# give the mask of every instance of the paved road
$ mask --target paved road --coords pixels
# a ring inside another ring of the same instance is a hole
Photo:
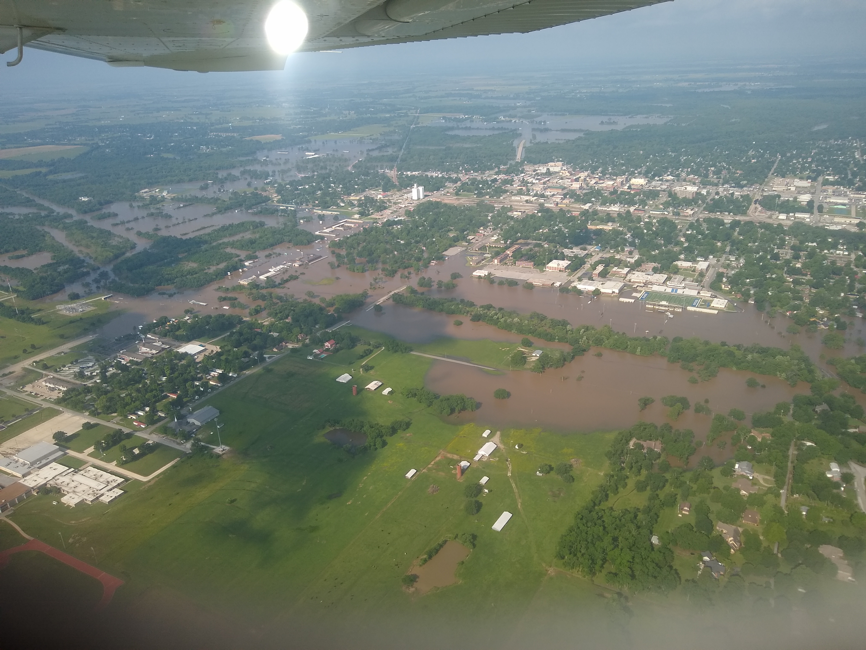
[[[866,479],[866,468],[853,462],[849,462],[849,467],[855,478],[854,483],[857,495],[858,502],[861,509],[866,514],[866,484],[864,484],[864,479]]]
[[[788,466],[787,470],[785,486],[781,493],[781,508],[787,512],[786,507],[787,496],[788,496],[792,482],[796,442],[796,438],[791,444],[789,450]]]
[[[89,341],[96,337],[96,335],[90,335],[75,340],[66,342],[62,345],[47,351],[43,352],[7,367],[4,368],[4,372],[10,372],[14,373],[20,371],[22,368],[30,366],[33,362],[43,359]]]

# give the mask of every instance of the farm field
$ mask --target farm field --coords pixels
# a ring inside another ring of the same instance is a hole
[[[461,613],[461,621],[484,615],[486,624],[464,633],[504,640],[545,582],[557,539],[577,507],[602,479],[609,434],[563,436],[539,431],[501,430],[502,447],[488,461],[474,462],[460,482],[453,468],[459,458],[471,460],[483,442],[483,423],[452,424],[398,393],[403,386],[420,386],[431,360],[416,356],[383,351],[375,357],[372,372],[356,378],[359,384],[376,378],[396,388],[392,396],[363,390],[354,398],[348,385],[333,380],[351,367],[289,355],[209,400],[221,411],[222,439],[233,451],[221,459],[192,455],[150,484],[131,491],[109,506],[100,504],[74,509],[54,507],[47,496],[27,500],[13,516],[26,532],[46,540],[62,532],[69,552],[84,558],[95,554],[105,571],[133,577],[119,594],[121,603],[133,606],[152,589],[165,589],[206,610],[279,630],[303,620],[307,625],[331,627],[339,619],[333,634],[341,634],[386,611],[408,617],[423,616],[429,625]],[[405,590],[400,581],[420,555],[443,539],[463,533],[477,534],[477,546],[457,570],[457,584],[422,596]],[[410,417],[412,426],[390,438],[384,449],[353,454],[324,440],[325,420],[344,420],[351,417],[384,423]],[[554,474],[538,477],[535,472],[540,463],[579,460],[575,483],[567,484]],[[488,475],[489,479],[479,514],[466,514],[464,489]],[[490,528],[505,509],[515,515],[501,533]],[[125,467],[144,474],[149,457]],[[575,581],[585,593],[599,590],[585,581]],[[403,477],[411,468],[419,471],[410,481]],[[492,612],[490,594],[497,594]]]

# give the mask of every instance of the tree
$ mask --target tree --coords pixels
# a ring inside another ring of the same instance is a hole
[[[383,308],[381,304],[375,304],[374,307],[374,312],[377,313],[381,313],[383,310]]]
[[[521,345],[525,347],[533,347],[534,345],[533,341],[527,337],[523,337],[521,341]]]
[[[782,545],[787,541],[786,532],[783,526],[777,522],[772,522],[765,527],[764,532],[764,538],[768,543],[773,544],[778,543]]]
[[[715,464],[711,457],[707,456],[703,456],[699,461],[697,467],[699,470],[703,470],[710,471],[715,468]]]
[[[639,409],[641,411],[645,410],[649,406],[655,402],[654,398],[650,397],[642,397],[638,399]]]
[[[822,341],[825,347],[836,350],[844,347],[844,335],[836,331],[830,332],[823,337]]]
[[[60,443],[64,442],[67,436],[66,432],[62,431],[56,431],[53,435],[53,440],[58,443]]]
[[[468,499],[465,505],[465,510],[467,514],[471,515],[475,515],[479,513],[482,507],[482,503],[476,499]]]
[[[540,465],[538,471],[540,474],[545,475],[550,473],[554,470],[553,466],[547,463],[543,463],[545,464]]]
[[[519,350],[515,350],[512,354],[509,359],[510,365],[515,368],[525,367],[526,363],[526,358],[524,354]]]
[[[595,297],[597,297],[601,295],[601,290],[597,287],[593,289],[592,294]]]
[[[728,416],[733,419],[739,421],[744,421],[746,417],[745,413],[741,409],[735,408],[730,409]]]
[[[573,466],[569,463],[565,462],[561,462],[556,465],[554,472],[561,477],[571,473],[573,470]]]
[[[750,388],[755,388],[759,386],[761,382],[757,382],[759,381],[753,377],[749,377],[746,381],[746,385]]]
[[[473,499],[477,497],[482,493],[483,489],[481,485],[477,483],[473,483],[465,486],[464,492],[465,497],[469,499]]]
[[[499,388],[494,391],[494,398],[500,400],[506,399],[510,397],[510,392],[503,388]]]
[[[407,587],[411,587],[416,583],[419,578],[419,576],[415,574],[407,574],[403,576],[401,580],[403,585]]]
[[[464,321],[457,319],[453,321],[453,324],[456,326],[460,326],[464,323],[462,322]]]

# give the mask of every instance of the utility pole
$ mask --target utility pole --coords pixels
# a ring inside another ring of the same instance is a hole
[[[58,531],[58,534],[60,537],[64,550],[66,550],[65,543],[64,539],[63,541],[62,533]]]

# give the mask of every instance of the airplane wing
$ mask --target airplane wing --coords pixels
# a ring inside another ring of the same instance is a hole
[[[0,0],[0,53],[17,49],[19,41],[27,47],[104,61],[114,66],[146,66],[203,72],[220,71],[278,70],[284,67],[286,55],[275,52],[268,44],[264,25],[277,0]],[[534,31],[655,4],[669,0],[384,0],[294,0],[294,4],[305,12],[309,28],[299,51],[323,51],[380,44],[413,42],[462,37]]]

